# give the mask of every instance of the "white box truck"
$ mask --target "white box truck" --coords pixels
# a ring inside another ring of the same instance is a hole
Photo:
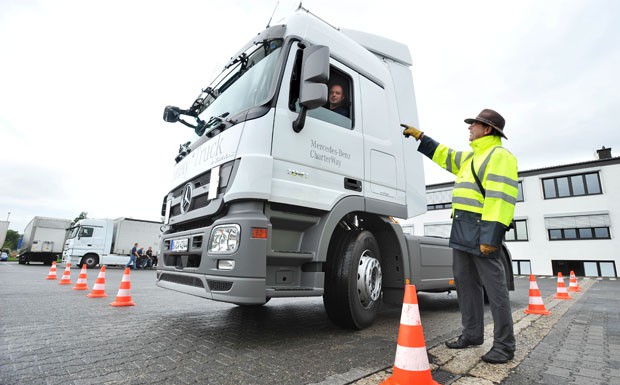
[[[0,249],[2,249],[5,241],[9,226],[10,223],[7,221],[0,221]]]
[[[47,265],[50,265],[62,255],[64,242],[68,234],[68,230],[72,221],[69,219],[51,218],[39,216],[35,216],[28,224],[24,230],[18,257],[19,264],[30,264],[30,262],[42,262]]]
[[[445,239],[406,235],[392,217],[410,218],[426,211],[426,198],[422,159],[413,140],[403,138],[400,122],[418,125],[409,49],[404,45],[372,34],[335,28],[302,9],[278,25],[266,28],[235,54],[219,76],[198,97],[188,110],[169,106],[164,109],[164,121],[179,122],[194,129],[196,139],[180,146],[169,192],[163,200],[164,229],[157,278],[160,287],[215,300],[244,305],[261,305],[275,297],[322,296],[326,312],[333,322],[346,328],[361,329],[373,324],[380,301],[401,304],[406,279],[423,291],[445,291],[453,289],[452,254]],[[334,111],[327,90],[340,85],[345,98]]]
[[[149,246],[153,246],[153,255],[159,254],[160,235],[162,223],[160,222],[127,218],[119,218],[115,219],[83,219],[79,221],[71,228],[71,232],[65,243],[63,254],[63,262],[71,262],[72,266],[80,267],[85,263],[89,269],[98,265],[124,265],[128,263],[132,247],[137,243],[146,251]]]

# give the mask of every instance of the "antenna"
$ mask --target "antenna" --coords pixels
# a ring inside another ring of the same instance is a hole
[[[301,11],[300,10],[310,15],[311,15],[322,22],[333,28],[337,30],[341,30],[339,28],[334,26],[318,16],[310,11],[309,9],[304,8],[301,2],[300,1],[299,7],[298,5],[297,11]]]
[[[271,27],[270,26],[270,24],[275,13],[279,4],[279,1],[277,1],[271,16],[266,27],[267,28]]]

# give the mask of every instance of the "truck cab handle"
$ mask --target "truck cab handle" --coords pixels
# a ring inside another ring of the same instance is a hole
[[[344,177],[344,188],[347,189],[360,192],[362,191],[362,182],[359,180]]]

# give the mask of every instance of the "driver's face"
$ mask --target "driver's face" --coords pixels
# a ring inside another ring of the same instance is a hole
[[[342,87],[339,85],[335,85],[330,88],[329,96],[329,100],[330,104],[335,105],[342,103],[344,96]]]

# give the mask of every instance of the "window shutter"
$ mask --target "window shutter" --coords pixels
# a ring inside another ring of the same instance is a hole
[[[597,214],[593,215],[582,215],[574,216],[552,217],[545,218],[545,225],[546,229],[556,229],[579,228],[609,227],[611,222],[610,221],[609,214]]]

